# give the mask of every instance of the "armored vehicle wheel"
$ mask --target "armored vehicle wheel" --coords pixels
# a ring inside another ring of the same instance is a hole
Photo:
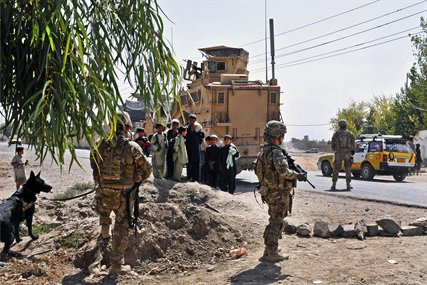
[[[323,176],[327,176],[328,177],[332,175],[333,170],[329,162],[327,161],[323,161],[321,164],[321,169]]]
[[[407,174],[394,174],[393,176],[396,181],[400,182],[404,180],[406,178]]]
[[[361,175],[362,179],[367,180],[372,180],[375,174],[373,167],[369,164],[367,163],[363,165],[361,171]]]

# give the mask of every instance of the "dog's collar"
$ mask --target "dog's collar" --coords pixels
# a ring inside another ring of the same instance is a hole
[[[28,209],[32,207],[33,205],[34,207],[35,202],[25,203],[24,201],[23,210],[24,212]]]
[[[23,186],[22,184],[22,188],[32,192],[35,193],[37,192],[28,187],[24,184]]]

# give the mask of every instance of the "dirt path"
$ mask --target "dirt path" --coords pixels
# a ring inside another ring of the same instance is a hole
[[[140,257],[143,263],[137,275],[128,275],[115,279],[107,277],[89,278],[86,270],[73,267],[79,249],[55,245],[51,251],[28,258],[12,260],[6,265],[0,265],[0,284],[7,284],[33,284],[225,284],[400,284],[426,284],[427,276],[427,235],[411,237],[370,237],[363,241],[340,238],[336,239],[302,238],[295,235],[284,235],[280,242],[283,252],[290,254],[290,259],[276,264],[265,263],[258,261],[263,251],[262,235],[268,219],[266,207],[261,208],[254,199],[253,193],[238,193],[234,196],[215,190],[208,190],[196,183],[189,183],[183,186],[164,183],[153,183],[151,178],[150,186],[144,190],[155,199],[145,207],[153,207],[152,213],[145,216],[146,221],[162,215],[164,220],[152,222],[151,225],[158,229],[171,222],[170,217],[182,217],[190,228],[194,217],[201,214],[204,220],[217,225],[206,239],[191,239],[187,228],[179,229],[178,242],[181,237],[184,242],[165,246],[165,258],[149,260]],[[393,217],[406,225],[417,218],[427,216],[427,210],[335,196],[319,193],[296,190],[293,214],[287,220],[295,224],[308,223],[312,226],[317,219],[341,224],[351,228],[361,219],[371,222],[384,217]],[[98,229],[96,216],[91,207],[91,197],[64,204],[50,204],[44,199],[39,199],[40,208],[36,215],[36,223],[49,220],[58,224],[60,230],[43,235],[38,242],[27,243],[27,236],[19,247],[25,246],[34,251],[48,245],[55,235],[70,235],[76,229],[84,231],[88,244],[81,246],[88,247],[95,240]],[[62,174],[57,166],[46,163],[41,167],[33,162],[28,170],[42,171],[42,176],[54,186],[54,191],[59,192],[76,183],[91,180],[88,161],[82,160],[83,169],[74,166],[69,174],[66,165]],[[8,163],[12,157],[9,149],[0,146],[0,195],[7,198],[14,190],[11,168]],[[147,230],[138,245],[143,247],[149,238],[175,235],[171,229],[154,233],[154,228]],[[191,192],[200,189],[204,194],[202,204],[195,204],[183,199],[183,191]],[[236,261],[228,258],[228,251],[234,246],[244,246],[249,253]],[[186,262],[190,264],[193,257],[195,266],[188,269],[168,270]],[[310,167],[316,159],[316,155],[304,155],[305,168]],[[206,201],[221,212],[217,213],[201,207]],[[426,175],[408,178],[425,184]],[[153,196],[153,192],[166,189],[166,195]],[[153,270],[167,264],[167,270],[157,272]],[[221,252],[221,257],[212,258],[212,252]],[[34,161],[34,154],[26,153],[29,160]],[[178,208],[185,212],[186,220],[181,212],[174,213]],[[388,260],[395,260],[398,264],[392,264]],[[45,199],[53,194],[45,194]]]

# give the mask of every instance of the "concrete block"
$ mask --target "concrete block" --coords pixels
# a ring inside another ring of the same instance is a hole
[[[342,237],[345,238],[355,238],[356,236],[356,231],[354,230],[346,230],[342,233]]]
[[[422,217],[417,219],[408,225],[412,226],[417,226],[427,228],[427,217]]]
[[[379,235],[379,231],[378,226],[377,224],[368,224],[366,225],[367,229],[367,235],[372,237],[373,236],[377,236]]]
[[[401,231],[403,236],[410,236],[423,235],[424,231],[424,229],[423,227],[413,226],[408,226],[404,227],[401,227]]]
[[[341,225],[337,223],[332,223],[334,224],[328,224],[329,230],[331,234],[332,237],[337,237],[341,236],[344,230],[342,225]]]

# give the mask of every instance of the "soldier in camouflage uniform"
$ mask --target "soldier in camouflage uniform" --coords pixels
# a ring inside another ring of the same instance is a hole
[[[101,241],[105,248],[108,243],[110,236],[110,226],[112,222],[110,216],[113,210],[115,214],[115,223],[112,232],[112,249],[110,259],[111,264],[110,273],[123,273],[130,270],[130,266],[122,266],[123,255],[128,246],[129,234],[129,220],[133,213],[133,201],[135,201],[135,191],[142,181],[148,178],[151,173],[151,166],[144,155],[140,146],[136,143],[127,138],[126,125],[132,124],[129,115],[125,112],[120,112],[115,135],[112,140],[102,140],[97,150],[92,150],[90,159],[94,180],[98,185],[96,193],[97,210],[100,216],[101,232]],[[132,206],[127,209],[126,196],[129,195]]]
[[[293,189],[296,185],[296,180],[305,181],[305,176],[289,169],[287,160],[282,151],[281,147],[286,131],[286,126],[282,123],[278,121],[269,121],[264,130],[264,139],[268,144],[264,145],[260,153],[258,154],[255,171],[260,183],[260,193],[264,202],[268,205],[269,223],[265,229],[264,234],[265,251],[262,260],[270,262],[278,262],[287,259],[288,255],[280,255],[278,247],[278,240],[282,237],[284,219],[291,210]]]
[[[347,130],[347,120],[340,120],[338,124],[340,129],[333,134],[332,141],[332,148],[335,152],[334,159],[334,165],[331,190],[336,190],[336,183],[338,178],[338,174],[344,161],[344,165],[346,174],[346,182],[347,190],[351,190],[352,188],[350,184],[351,182],[351,174],[350,169],[352,162],[352,155],[354,155],[356,146],[354,134],[351,131]]]

